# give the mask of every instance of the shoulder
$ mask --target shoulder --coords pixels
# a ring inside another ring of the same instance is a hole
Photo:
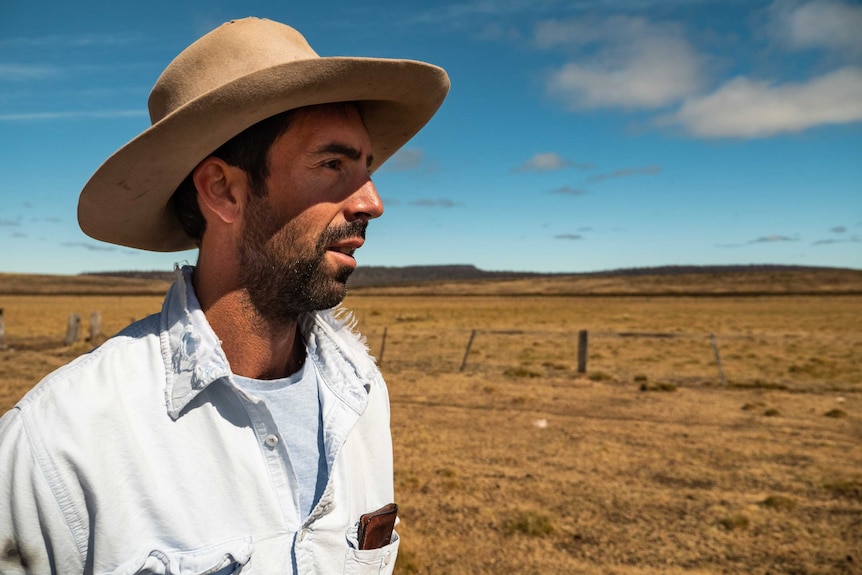
[[[130,325],[98,347],[80,356],[49,374],[40,381],[21,399],[16,408],[20,410],[42,409],[50,405],[55,408],[63,409],[64,405],[75,404],[74,398],[88,397],[92,398],[94,394],[110,394],[112,386],[121,384],[117,377],[118,372],[130,372],[143,360],[152,363],[154,352],[159,352],[159,314],[154,314]],[[161,364],[160,353],[157,359]]]

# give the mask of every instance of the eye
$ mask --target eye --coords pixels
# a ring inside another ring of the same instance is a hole
[[[326,168],[334,170],[339,170],[342,166],[341,160],[337,159],[333,159],[323,162],[321,165]]]

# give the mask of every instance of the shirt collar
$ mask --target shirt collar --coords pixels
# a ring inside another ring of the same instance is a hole
[[[230,367],[219,341],[206,319],[195,294],[192,282],[193,267],[185,266],[176,270],[177,279],[168,292],[161,315],[161,349],[166,370],[167,382],[165,393],[168,414],[173,419],[177,419],[181,411],[204,389],[215,380],[231,374]]]
[[[167,294],[161,316],[160,340],[167,381],[165,396],[168,415],[174,420],[178,419],[183,409],[201,392],[213,382],[232,374],[229,363],[222,349],[220,341],[206,319],[195,294],[192,282],[193,266],[184,266],[176,269],[177,278]],[[374,361],[369,355],[365,339],[355,331],[355,321],[351,314],[342,308],[302,315],[298,325],[305,338],[309,359],[314,362],[324,383],[340,400],[357,413],[364,411],[368,395],[379,372]]]

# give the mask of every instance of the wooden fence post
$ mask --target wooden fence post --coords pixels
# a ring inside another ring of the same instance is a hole
[[[378,364],[382,364],[385,348],[387,333],[387,327],[384,327],[381,343],[380,351],[378,359]]]
[[[587,370],[588,344],[588,330],[580,330],[578,340],[578,364],[577,371],[581,374],[585,374]]]
[[[476,329],[472,330],[466,347],[463,359],[459,370],[463,372],[466,366],[471,347],[474,340],[476,333]]]
[[[99,311],[93,311],[90,315],[90,321],[89,328],[90,340],[89,340],[92,345],[98,345],[101,334],[101,315]]]
[[[7,348],[6,342],[6,338],[5,325],[3,314],[3,308],[0,308],[0,350],[3,350]]]
[[[724,374],[722,364],[716,339],[715,335],[712,333],[710,333],[710,338],[718,368],[721,383],[724,387],[728,384]]]
[[[66,337],[63,343],[68,346],[74,344],[78,338],[78,333],[81,322],[81,318],[79,314],[74,313],[69,316],[68,320]]]

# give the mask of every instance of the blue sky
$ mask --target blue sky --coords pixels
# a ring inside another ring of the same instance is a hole
[[[369,228],[367,244],[356,254],[360,265],[474,264],[485,270],[575,272],[662,265],[772,263],[862,268],[862,3],[857,1],[737,0],[470,0],[462,2],[298,2],[281,0],[217,2],[53,2],[0,0],[0,272],[69,273],[103,270],[170,269],[175,261],[195,261],[195,252],[156,254],[98,243],[77,229],[77,194],[102,161],[148,126],[146,98],[161,70],[189,43],[226,20],[251,15],[280,20],[299,29],[319,54],[423,59],[446,68],[452,81],[450,96],[432,122],[374,176],[387,212]]]

